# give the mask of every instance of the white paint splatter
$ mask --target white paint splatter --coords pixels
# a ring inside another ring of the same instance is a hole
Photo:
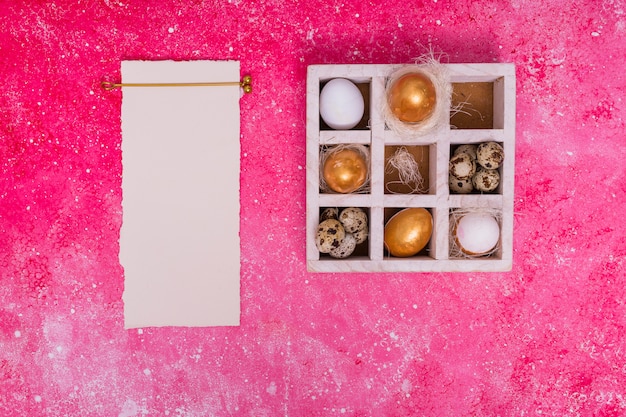
[[[20,338],[21,336],[21,332],[18,330],[17,329],[14,333],[14,334],[16,338]]]
[[[121,417],[134,417],[140,414],[143,415],[147,415],[148,411],[145,405],[141,406],[131,399],[127,399],[124,404],[120,413],[118,416]]]
[[[276,383],[273,381],[272,381],[266,390],[271,396],[276,395],[277,389]]]
[[[404,379],[401,386],[401,390],[405,393],[406,397],[409,397],[412,386],[410,380],[406,379]]]
[[[34,397],[34,401],[37,403],[41,403],[42,401],[42,397],[38,395],[35,395]]]

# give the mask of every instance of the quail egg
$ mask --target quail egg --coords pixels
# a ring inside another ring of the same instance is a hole
[[[346,233],[344,238],[338,246],[331,249],[329,253],[331,257],[341,259],[346,258],[351,255],[354,251],[357,244],[354,236],[350,233]]]
[[[342,224],[345,229],[347,233],[353,233],[360,230],[367,225],[367,215],[362,209],[354,207],[350,207],[341,211],[339,215],[339,220]]]
[[[471,179],[474,174],[476,169],[476,165],[474,161],[469,154],[465,153],[460,153],[451,157],[449,164],[449,173],[453,176],[458,179]]]
[[[459,147],[455,149],[454,154],[455,155],[462,153],[466,153],[474,160],[476,160],[477,156],[477,145],[471,144],[464,144],[459,146]]]
[[[495,190],[498,186],[500,182],[500,175],[498,171],[494,169],[486,169],[480,168],[476,173],[472,179],[472,183],[475,189],[479,191],[486,192],[491,192]]]
[[[458,194],[467,194],[473,191],[472,179],[459,179],[453,176],[454,175],[449,175],[449,184],[450,192]]]
[[[362,229],[352,233],[356,241],[356,244],[360,244],[364,242],[367,238],[369,233],[368,232],[368,228],[367,223]]]
[[[335,219],[335,221],[338,217],[338,209],[336,208],[326,208],[322,213],[320,217],[320,222],[329,219]]]
[[[316,240],[315,242],[318,249],[321,253],[329,253],[334,248],[338,248],[344,239],[346,234],[345,229],[339,221],[334,219],[328,219],[321,222],[318,227],[316,235]]]
[[[484,142],[479,145],[477,149],[476,159],[479,165],[487,169],[495,169],[499,168],[502,163],[504,159],[504,150],[502,146],[496,142]]]

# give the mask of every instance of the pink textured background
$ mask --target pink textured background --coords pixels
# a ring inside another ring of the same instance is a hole
[[[0,415],[15,416],[428,416],[626,416],[626,254],[625,231],[626,178],[625,125],[626,4],[621,0],[565,2],[561,0],[460,1],[430,0],[409,2],[323,1],[193,1],[0,1]],[[448,53],[450,62],[515,62],[518,78],[514,266],[510,273],[458,274],[307,274],[305,264],[305,67],[317,63],[405,63],[422,53],[428,44]],[[117,259],[121,212],[120,92],[104,92],[98,85],[105,78],[118,79],[121,59],[237,59],[254,78],[255,93],[241,99],[241,158],[242,326],[233,328],[123,330],[123,271]]]

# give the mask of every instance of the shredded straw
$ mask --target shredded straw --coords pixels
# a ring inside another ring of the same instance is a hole
[[[411,191],[411,193],[424,193],[428,190],[424,186],[424,180],[419,170],[419,166],[412,154],[404,147],[399,147],[392,157],[388,160],[386,168],[386,173],[391,173],[395,170],[398,171],[399,181],[390,181],[385,184],[386,191],[396,195],[396,192],[390,190],[389,186],[393,184],[401,184],[408,187]]]

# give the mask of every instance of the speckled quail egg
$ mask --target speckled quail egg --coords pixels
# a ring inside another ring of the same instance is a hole
[[[491,192],[495,190],[498,186],[500,182],[500,175],[498,171],[494,169],[486,169],[480,168],[476,173],[472,179],[473,187],[479,191],[486,192]]]
[[[471,156],[466,153],[460,153],[451,157],[449,164],[449,173],[453,176],[458,179],[471,179],[475,173],[476,165],[474,161]]]
[[[362,209],[354,207],[351,207],[343,209],[339,215],[339,220],[342,224],[345,229],[347,233],[353,233],[361,229],[367,225],[367,215]]]
[[[316,235],[316,240],[315,242],[318,249],[321,253],[329,253],[334,248],[338,248],[344,239],[346,234],[345,229],[339,221],[335,219],[328,219],[321,222],[318,227]]]
[[[479,165],[487,169],[495,169],[499,168],[502,163],[504,159],[504,150],[502,146],[496,142],[484,142],[479,145],[477,149],[477,155],[476,159]]]
[[[332,248],[329,253],[331,257],[341,259],[346,258],[351,255],[354,251],[357,244],[354,235],[350,233],[346,233],[345,237],[339,245],[339,246]]]
[[[474,160],[476,160],[477,156],[477,145],[473,144],[463,144],[456,148],[454,152],[454,156],[460,153],[467,153]]]
[[[356,231],[352,233],[356,241],[356,244],[360,244],[366,241],[367,238],[369,233],[367,224],[366,223],[365,227],[360,230]]]
[[[467,194],[473,191],[472,179],[464,179],[462,180],[458,179],[452,175],[449,175],[449,184],[450,192],[458,194]]]
[[[321,222],[328,219],[338,219],[338,213],[339,213],[337,208],[326,208],[322,213],[320,217],[320,222]]]

